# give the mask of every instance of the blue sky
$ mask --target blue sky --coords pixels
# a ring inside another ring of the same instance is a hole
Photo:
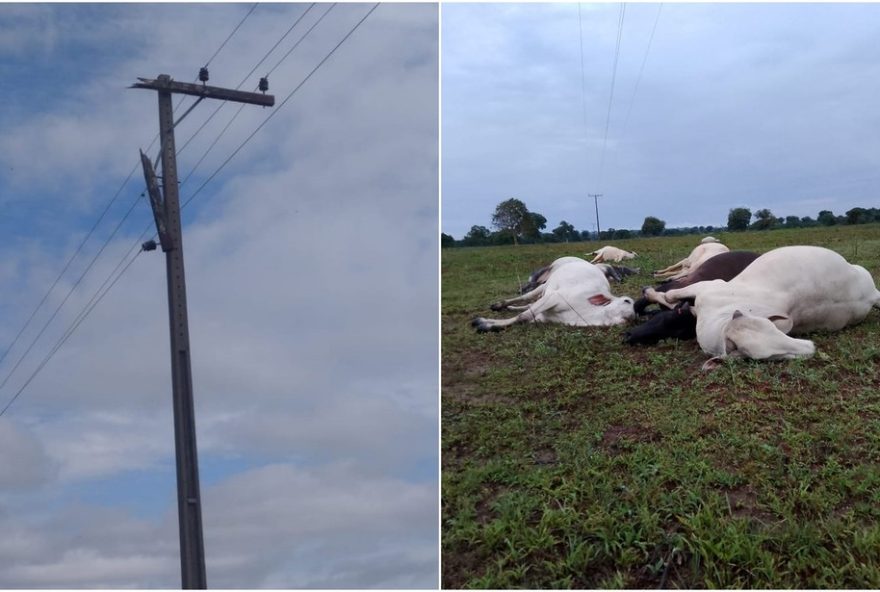
[[[442,231],[461,239],[473,224],[489,227],[496,204],[513,196],[548,219],[547,232],[565,220],[580,230],[595,230],[595,213],[589,193],[602,193],[599,204],[601,228],[639,228],[647,214],[666,220],[667,226],[724,225],[732,207],[769,208],[777,215],[815,216],[824,208],[840,214],[855,206],[875,206],[880,187],[880,115],[875,106],[880,90],[880,5],[872,3],[684,4],[626,4],[616,74],[614,64],[621,4],[581,4],[585,93],[582,89],[578,4],[447,4],[442,9]]]
[[[436,5],[382,5],[195,199],[184,213],[188,296],[208,578],[211,587],[435,587],[437,582],[437,368],[438,70]],[[121,280],[0,420],[0,522],[5,542],[0,548],[0,588],[178,587],[179,576],[164,259],[159,251],[141,254]],[[0,127],[0,254],[0,353],[5,349],[156,134],[158,124],[155,92],[126,89],[138,78],[164,74],[190,82],[252,4],[1,4],[0,9]],[[0,393],[5,405],[153,219],[141,193],[143,173],[137,168],[103,221],[0,368],[2,382],[132,204],[131,215]],[[211,84],[234,88],[308,5],[260,4],[211,64]],[[371,6],[339,4],[269,78],[279,104]],[[246,107],[180,192],[185,201],[271,111]],[[223,108],[178,158],[183,179],[237,110],[238,105]],[[251,87],[330,5],[317,5],[246,83]],[[216,108],[205,101],[176,128],[178,149]]]

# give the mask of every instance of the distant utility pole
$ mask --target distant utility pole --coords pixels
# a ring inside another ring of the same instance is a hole
[[[597,239],[598,241],[600,237],[599,215],[598,210],[598,197],[604,196],[602,194],[588,194],[588,196],[593,197],[595,206],[596,217]]]
[[[199,97],[190,110],[204,98],[211,98],[267,106],[274,106],[274,96],[206,86],[208,71],[203,67],[199,77],[203,84],[180,83],[163,74],[154,80],[139,78],[140,82],[129,87],[158,91],[162,173],[162,188],[160,192],[153,166],[148,157],[141,151],[141,157],[152,209],[162,249],[166,256],[168,299],[169,306],[173,403],[177,476],[179,527],[182,589],[207,589],[202,527],[188,323],[174,128],[189,112],[184,113],[177,122],[173,122],[172,93],[180,93]],[[155,249],[155,242],[149,241],[143,245],[145,250]],[[263,78],[259,88],[268,89],[268,83]]]

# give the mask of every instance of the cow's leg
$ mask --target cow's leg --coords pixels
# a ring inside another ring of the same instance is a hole
[[[682,269],[684,261],[679,261],[677,263],[660,270],[655,271],[653,274],[654,277],[660,277],[670,275],[677,273]]]
[[[536,288],[519,296],[506,300],[501,301],[490,305],[491,310],[497,311],[504,310],[513,305],[526,305],[540,298],[544,293],[545,287],[544,283]]]
[[[669,290],[662,294],[666,303],[673,306],[681,300],[694,300],[704,290],[708,287],[727,283],[722,280],[710,280],[695,283],[685,287],[676,289]]]
[[[648,303],[655,303],[668,309],[674,308],[675,303],[671,303],[667,300],[666,296],[669,292],[658,291],[651,287],[646,287],[643,291],[643,297],[646,299]]]
[[[521,287],[520,293],[524,294],[532,290],[546,282],[553,268],[552,264],[541,268],[536,271],[530,276],[529,280],[525,285]]]
[[[532,305],[521,307],[524,311],[515,316],[507,319],[489,319],[480,317],[474,318],[471,324],[480,332],[497,331],[518,323],[535,322],[544,321],[544,313],[556,307],[559,303],[559,298],[554,294],[547,297],[543,297]]]

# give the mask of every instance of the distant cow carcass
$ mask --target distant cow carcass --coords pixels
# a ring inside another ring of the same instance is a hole
[[[692,251],[687,257],[676,263],[663,269],[654,272],[654,278],[678,279],[696,270],[703,262],[716,255],[729,251],[729,248],[714,239],[712,242],[704,242],[697,246]]]
[[[480,332],[500,330],[516,323],[533,322],[551,322],[577,326],[607,326],[625,323],[634,318],[633,301],[630,297],[616,297],[611,294],[609,282],[603,273],[593,265],[577,257],[564,257],[553,262],[545,283],[518,297],[491,305],[493,310],[508,310],[521,311],[515,316],[505,320],[476,317],[471,324]]]
[[[819,330],[835,331],[863,320],[874,306],[880,306],[880,294],[870,273],[861,266],[849,264],[842,256],[828,249],[810,246],[792,246],[775,249],[761,256],[729,282],[718,280],[701,282],[666,292],[665,296],[668,303],[694,299],[693,311],[697,317],[696,334],[701,350],[714,357],[703,368],[710,367],[724,357],[743,357],[755,359],[784,359],[813,356],[816,348],[812,341],[788,336]]]
[[[594,254],[595,256],[590,263],[620,262],[627,259],[632,259],[639,255],[634,252],[629,252],[613,246],[605,246],[597,250],[586,254],[589,256]]]

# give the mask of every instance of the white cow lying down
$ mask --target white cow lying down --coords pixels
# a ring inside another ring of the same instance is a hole
[[[663,269],[654,272],[653,277],[663,279],[679,279],[694,271],[704,262],[708,259],[718,254],[724,253],[729,251],[728,247],[722,244],[712,237],[707,237],[701,244],[694,248],[688,256],[680,261]],[[712,239],[710,242],[704,242],[708,239]]]
[[[787,359],[814,355],[815,347],[812,341],[792,338],[788,334],[802,334],[817,330],[838,330],[863,320],[874,306],[880,306],[880,295],[870,274],[864,267],[849,264],[842,256],[828,249],[811,246],[789,246],[775,249],[761,256],[729,282],[718,280],[700,282],[665,293],[668,302],[696,298],[692,310],[697,318],[697,339],[703,351],[715,357],[703,367],[707,369],[723,357],[745,357],[755,359]]]
[[[595,266],[577,257],[564,257],[554,261],[550,267],[550,273],[545,283],[520,296],[492,305],[493,310],[509,309],[522,312],[510,319],[498,320],[479,317],[474,319],[472,323],[480,332],[495,331],[517,323],[530,322],[552,322],[577,326],[605,326],[621,324],[635,317],[632,298],[626,297],[616,297],[611,294],[609,282],[604,274]]]
[[[619,262],[626,259],[632,259],[638,255],[636,252],[629,252],[613,246],[605,246],[597,250],[586,254],[588,255],[596,255],[590,263],[615,262]]]

